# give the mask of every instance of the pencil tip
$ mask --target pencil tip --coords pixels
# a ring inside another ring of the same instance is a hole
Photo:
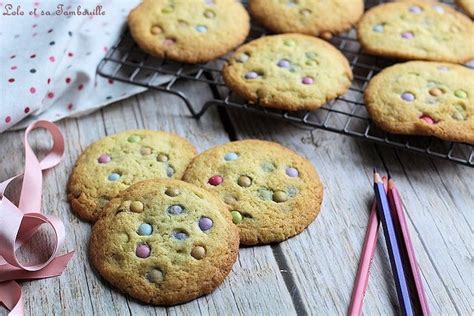
[[[393,179],[389,178],[388,185],[389,189],[391,189],[395,187],[395,183]]]
[[[374,183],[381,183],[382,181],[381,177],[379,173],[376,172],[378,171],[374,171]]]

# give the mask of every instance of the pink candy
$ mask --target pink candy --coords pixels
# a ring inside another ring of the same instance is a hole
[[[414,38],[414,34],[413,33],[408,31],[409,32],[405,32],[401,34],[401,37],[405,39],[410,39]]]
[[[306,85],[310,85],[314,83],[314,82],[313,78],[309,77],[305,77],[302,79],[302,83]]]
[[[163,43],[165,46],[169,46],[174,45],[176,41],[174,39],[170,38],[166,38],[163,42]]]
[[[137,246],[136,251],[136,255],[141,258],[146,258],[150,256],[150,253],[151,251],[148,245],[146,244],[141,244]]]
[[[418,6],[413,6],[411,7],[410,7],[409,11],[416,14],[420,14],[423,10]]]
[[[424,115],[423,115],[419,118],[428,124],[432,125],[436,123],[434,121],[430,116]]]
[[[107,163],[111,161],[111,157],[110,156],[106,154],[102,154],[98,159],[98,162],[102,164],[105,163]]]
[[[216,175],[209,178],[208,183],[211,185],[215,186],[219,185],[223,182],[223,178],[221,176],[217,175]]]

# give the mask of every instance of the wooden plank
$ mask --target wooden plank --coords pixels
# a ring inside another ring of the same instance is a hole
[[[280,244],[277,248],[284,255],[306,308],[313,314],[344,314],[348,305],[368,218],[368,211],[372,196],[372,166],[382,167],[382,160],[374,150],[374,145],[357,141],[348,137],[332,134],[321,130],[309,131],[293,127],[286,123],[280,123],[236,111],[231,111],[231,119],[235,127],[238,138],[262,138],[278,142],[293,149],[307,157],[317,167],[325,185],[325,197],[321,214],[316,221],[302,235]],[[393,176],[400,180],[400,190],[407,196],[406,203],[414,241],[423,275],[432,309],[435,314],[468,314],[472,309],[472,287],[467,284],[471,280],[465,276],[472,274],[472,244],[471,239],[472,216],[467,215],[473,204],[472,170],[446,161],[433,162],[408,153],[402,154],[404,161],[402,171],[393,150],[380,147],[384,160],[391,159],[388,167]],[[374,315],[392,313],[396,311],[397,300],[383,238],[379,237],[378,247],[371,271],[370,279],[364,307],[364,314]]]
[[[186,304],[167,308],[148,306],[126,297],[110,287],[97,275],[89,264],[87,257],[88,240],[90,233],[90,225],[77,219],[71,212],[66,197],[66,185],[68,177],[79,154],[91,143],[109,134],[132,128],[144,128],[157,129],[174,132],[189,139],[201,150],[229,141],[216,110],[209,111],[199,122],[190,118],[184,105],[178,98],[169,94],[151,92],[123,101],[87,116],[77,119],[64,120],[58,123],[66,138],[67,153],[64,161],[45,176],[43,205],[46,213],[58,215],[65,223],[69,235],[63,251],[75,249],[76,255],[61,277],[23,283],[25,307],[28,314],[127,315],[125,314],[152,315],[241,314],[265,313],[272,310],[287,314],[295,314],[291,298],[270,247],[248,248],[242,249],[232,272],[222,285],[211,294]],[[4,179],[21,170],[21,160],[12,157],[23,155],[21,140],[23,132],[7,132],[0,137],[0,146],[6,155],[1,155],[0,178]],[[187,83],[180,87],[185,90],[195,103],[199,105],[211,96],[205,84]],[[33,145],[44,146],[44,133],[35,134],[31,137]],[[6,315],[6,311],[0,308],[0,315]]]
[[[232,111],[230,115],[239,138],[259,138],[277,142],[294,150],[310,160],[318,170],[325,187],[325,194],[321,213],[313,224],[300,235],[280,244],[278,248],[286,259],[296,287],[299,291],[306,309],[313,314],[344,314],[348,306],[368,216],[368,210],[372,194],[371,189],[372,167],[381,164],[371,144],[359,143],[350,138],[320,130],[312,131],[296,127],[290,124],[248,114],[238,111]],[[389,278],[390,266],[377,253],[371,273],[371,286],[368,291],[366,299],[369,303],[365,305],[365,313],[370,314],[392,313],[396,297],[395,291],[383,281]]]
[[[97,277],[96,273],[92,269],[88,260],[88,243],[90,234],[91,226],[87,223],[80,220],[73,214],[72,214],[66,196],[64,199],[64,209],[67,213],[71,224],[70,226],[69,233],[73,233],[75,240],[74,247],[76,251],[76,256],[72,266],[68,266],[68,270],[61,277],[70,278],[63,287],[66,291],[70,291],[74,301],[71,301],[71,296],[64,295],[65,306],[73,313],[82,314],[82,309],[81,305],[88,306],[89,313],[94,314],[127,314],[129,309],[126,301],[122,300],[120,294],[104,286],[103,281]],[[103,113],[99,111],[93,114],[77,120],[64,128],[66,132],[67,147],[70,153],[66,155],[65,165],[67,177],[58,177],[57,181],[61,183],[63,187],[59,187],[54,191],[64,193],[68,177],[77,159],[83,150],[92,143],[101,138],[107,135],[103,122]],[[73,275],[79,274],[81,278],[76,280],[71,277],[71,271]],[[33,308],[37,309],[38,305],[34,304]],[[82,293],[79,295],[73,293],[75,293]]]
[[[76,256],[61,277],[23,283],[27,314],[116,314],[159,315],[230,314],[293,314],[297,311],[318,314],[343,314],[348,304],[367,221],[371,194],[371,168],[375,165],[381,166],[381,157],[397,180],[407,209],[409,224],[431,306],[435,314],[468,314],[473,309],[472,290],[468,276],[472,274],[472,216],[469,212],[474,204],[473,170],[448,162],[417,158],[418,156],[404,153],[396,155],[393,150],[381,149],[382,157],[377,156],[373,145],[323,131],[307,131],[289,125],[233,111],[230,116],[239,138],[260,138],[279,142],[303,154],[317,167],[325,184],[325,198],[322,212],[316,221],[301,235],[279,245],[242,249],[239,259],[228,279],[212,294],[189,303],[169,308],[159,308],[143,305],[122,295],[107,285],[91,268],[87,259],[87,248],[90,226],[78,220],[70,211],[65,192],[66,181],[76,159],[86,146],[105,135],[131,128],[148,128],[172,131],[190,139],[201,151],[215,145],[229,141],[216,110],[211,110],[199,121],[189,118],[184,105],[174,96],[152,92],[122,102],[80,119],[63,120],[59,124],[66,136],[68,153],[61,165],[46,173],[43,205],[47,213],[58,215],[67,225],[69,236],[64,251],[76,249]],[[379,243],[372,271],[364,309],[365,314],[385,314],[394,312],[397,303],[385,246]],[[8,132],[0,136],[0,147],[3,153],[0,157],[0,178],[4,179],[20,171],[22,167],[22,132]],[[205,85],[188,83],[182,87],[197,105],[211,97]],[[31,143],[36,147],[46,147],[45,133],[39,132],[31,136]],[[294,307],[291,295],[295,301],[301,298],[301,306]],[[0,315],[6,315],[5,310],[0,310]]]
[[[84,145],[84,137],[78,134],[75,120],[66,120],[59,124],[66,137],[66,147],[69,153],[59,166],[45,173],[43,193],[43,209],[45,213],[55,215],[61,218],[65,224],[69,235],[63,251],[75,249],[76,255],[68,267],[68,271],[60,277],[37,281],[24,282],[23,286],[26,311],[30,314],[36,314],[40,311],[45,314],[61,314],[66,307],[72,313],[79,313],[91,314],[102,306],[93,307],[90,303],[89,298],[90,292],[93,288],[88,279],[91,275],[86,272],[88,264],[77,253],[86,253],[87,241],[90,229],[88,224],[78,221],[70,212],[66,197],[65,186],[69,172],[79,152]],[[1,145],[9,155],[4,157],[9,160],[2,163],[2,172],[13,165],[21,170],[23,161],[23,150],[22,145],[23,131],[4,133],[0,139]],[[34,148],[43,147],[49,142],[45,132],[35,132],[30,138],[30,142]],[[93,130],[101,120],[100,113],[86,117],[83,122],[88,128],[90,135],[94,135]],[[5,178],[7,174],[1,174],[1,179]],[[11,162],[17,160],[17,165]],[[7,171],[9,177],[13,174]],[[18,155],[18,159],[11,159]],[[82,297],[88,300],[77,299]],[[106,303],[107,298],[103,297]]]
[[[403,200],[407,215],[410,230],[413,236],[414,247],[417,251],[420,268],[427,288],[428,298],[436,314],[470,314],[474,308],[472,279],[465,276],[472,276],[472,264],[471,259],[474,252],[474,246],[472,242],[472,227],[474,223],[472,213],[474,202],[474,189],[471,182],[474,177],[474,169],[439,160],[423,158],[394,150],[386,150],[382,154],[392,175],[396,179],[400,190],[403,194]]]

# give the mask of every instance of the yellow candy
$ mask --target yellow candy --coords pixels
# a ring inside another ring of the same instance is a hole
[[[204,258],[206,252],[204,247],[200,246],[197,246],[193,248],[191,252],[191,256],[198,260]]]
[[[130,210],[133,212],[139,213],[143,211],[144,207],[143,203],[139,201],[133,201],[130,205]]]

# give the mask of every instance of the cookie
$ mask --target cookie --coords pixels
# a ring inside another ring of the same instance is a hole
[[[181,1],[159,0],[145,0],[131,11],[128,17],[128,23],[132,37],[143,50],[151,55],[181,62],[196,63],[209,61],[225,54],[242,43],[248,35],[250,26],[248,13],[239,1],[231,0],[191,0]]]
[[[472,18],[474,18],[474,1],[472,0],[456,0],[456,3]]]
[[[414,1],[408,1],[388,3],[376,6],[365,13],[358,25],[358,37],[364,49],[370,54],[403,59],[414,59],[460,63],[464,63],[474,58],[474,47],[472,39],[474,38],[474,23],[464,15],[443,4],[424,1]]]
[[[389,132],[400,134],[432,135],[445,140],[474,143],[474,70],[459,65],[435,62],[414,61],[395,65],[385,69],[374,77],[369,83],[365,93],[365,99],[368,112],[373,121],[383,129]]]
[[[181,178],[188,164],[196,153],[195,147],[186,140],[176,135],[163,132],[147,130],[130,130],[104,138],[89,146],[78,159],[70,177],[68,185],[68,198],[74,212],[82,219],[93,222],[97,220],[104,206],[121,191],[137,181],[158,177],[163,178]]]
[[[179,180],[163,179],[153,179],[136,183],[121,193],[108,204],[105,210],[105,215],[98,220],[93,227],[89,249],[91,262],[101,276],[118,289],[143,302],[159,305],[171,305],[185,302],[209,293],[219,285],[229,273],[237,257],[239,242],[238,230],[232,223],[230,215],[224,212],[225,205],[206,191]]]
[[[329,38],[333,35],[350,29],[360,18],[364,11],[364,5],[362,0],[339,0],[325,1],[303,0],[291,0],[287,1],[277,0],[249,0],[249,10],[252,16],[261,24],[265,27],[276,33],[298,33]]]
[[[262,37],[240,47],[224,66],[223,71],[223,78],[226,84],[239,95],[250,101],[266,107],[290,110],[315,109],[320,107],[327,102],[345,93],[351,84],[352,72],[347,60],[339,51],[326,41],[306,35],[296,34],[284,34]]]
[[[257,140],[243,140],[229,143],[215,147],[197,156],[191,163],[183,176],[183,180],[192,183],[213,193],[228,205],[227,211],[233,216],[233,222],[239,227],[241,244],[246,245],[266,244],[285,240],[303,231],[316,217],[319,213],[323,195],[323,188],[318,175],[311,163],[294,152],[275,143]]]

